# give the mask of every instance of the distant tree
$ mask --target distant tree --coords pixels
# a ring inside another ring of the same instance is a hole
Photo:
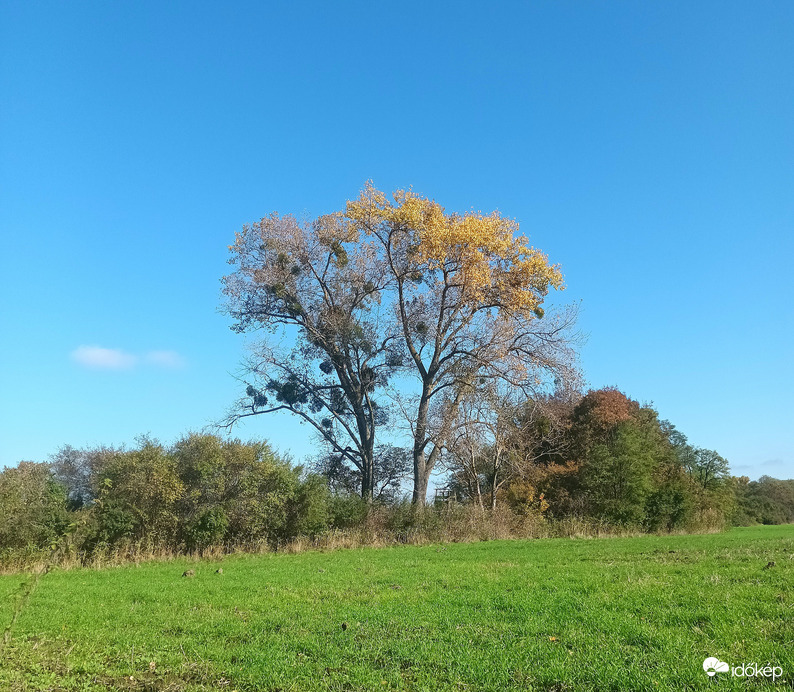
[[[458,405],[456,417],[446,438],[444,464],[453,474],[453,485],[463,490],[464,495],[476,502],[480,508],[484,508],[486,494],[488,507],[496,509],[499,494],[505,486],[523,473],[527,464],[531,464],[529,448],[526,443],[532,427],[536,425],[539,407],[532,401],[520,403],[514,398],[520,395],[521,391],[499,386],[499,382],[492,380],[467,395]]]
[[[410,476],[411,466],[411,458],[410,451],[402,447],[391,445],[383,445],[376,450],[375,477],[375,498],[381,501],[393,502],[400,496],[403,482]]]
[[[752,491],[749,477],[745,476],[739,477],[731,477],[729,482],[736,498],[736,503],[732,519],[732,524],[740,526],[746,526],[758,523],[763,523],[760,518],[760,504],[759,500]]]
[[[571,435],[572,417],[574,409],[583,396],[575,389],[559,389],[548,395],[540,395],[526,401],[521,408],[519,415],[520,444],[525,463],[536,465],[546,465],[550,463],[561,463],[570,458],[572,444]]]
[[[582,515],[582,502],[579,484],[579,465],[572,456],[571,420],[575,406],[582,397],[578,390],[569,387],[556,389],[551,395],[540,395],[527,400],[519,409],[516,430],[512,440],[509,488],[508,495],[512,505],[524,503],[523,496],[531,504],[541,496],[551,515]]]
[[[604,443],[620,424],[636,420],[640,413],[640,405],[614,387],[606,387],[596,390],[591,390],[578,402],[571,415],[572,425],[571,429],[573,449],[573,454],[586,455],[593,446]]]
[[[686,469],[693,463],[694,449],[689,443],[687,438],[682,432],[678,430],[674,424],[667,420],[660,420],[660,427],[663,433],[667,438],[675,453],[681,466]]]
[[[759,478],[758,483],[758,489],[760,494],[768,498],[776,506],[778,515],[779,523],[794,523],[794,480],[781,480],[765,475]]]
[[[689,481],[679,457],[681,451],[673,441],[685,445],[685,438],[674,436],[675,429],[666,421],[660,421],[655,410],[647,406],[642,406],[618,390],[612,387],[588,392],[576,406],[571,417],[572,452],[580,464],[580,483],[589,511],[598,516],[623,524],[660,530],[668,530],[683,526],[690,521],[696,508],[696,493],[694,484]]]
[[[703,490],[712,490],[724,483],[729,476],[729,462],[715,451],[701,448],[694,448],[686,455],[686,469]]]
[[[617,521],[637,521],[644,518],[644,501],[651,488],[650,477],[653,467],[642,436],[633,424],[639,417],[641,406],[614,387],[607,387],[589,391],[578,402],[571,412],[569,434],[570,443],[569,456],[575,463],[578,470],[576,488],[582,512],[602,515]]]
[[[345,462],[345,458],[338,454],[331,453],[320,456],[313,464],[312,468],[325,479],[332,493],[336,495],[344,495],[360,493],[361,485],[361,473],[354,467]]]
[[[653,469],[654,465],[653,446],[646,431],[634,423],[628,421],[617,424],[605,441],[595,443],[590,447],[583,470],[583,485],[589,501],[596,514],[622,524],[639,525],[645,521],[646,501],[653,491]]]
[[[696,506],[697,493],[693,482],[679,462],[675,450],[666,445],[663,436],[656,442],[657,456],[653,473],[653,489],[646,501],[646,513],[645,526],[651,530],[670,530],[684,528],[691,522]]]
[[[794,480],[779,480],[764,475],[757,481],[751,481],[747,476],[729,479],[736,498],[736,503],[733,521],[737,525],[794,523]]]
[[[449,484],[457,496],[461,496],[474,502],[481,510],[485,509],[485,498],[488,484],[487,476],[500,468],[504,459],[504,446],[498,434],[504,430],[497,423],[497,414],[486,399],[469,395],[457,406],[456,417],[447,436],[445,444],[445,453],[442,458],[444,466],[451,474]],[[495,502],[495,490],[492,494]]]
[[[97,485],[103,468],[115,455],[123,451],[119,448],[100,446],[78,449],[66,444],[50,457],[50,464],[54,478],[66,488],[71,509],[78,509],[89,506],[98,496],[100,489]]]

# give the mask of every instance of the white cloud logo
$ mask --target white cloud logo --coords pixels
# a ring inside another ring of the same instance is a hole
[[[721,661],[715,657],[709,657],[704,660],[703,667],[708,676],[713,677],[718,672],[729,672],[729,665],[726,663]]]

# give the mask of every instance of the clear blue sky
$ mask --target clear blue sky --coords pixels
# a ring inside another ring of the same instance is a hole
[[[794,477],[792,261],[794,257],[794,16],[793,2],[554,2],[320,3],[0,2],[0,296],[0,465],[45,458],[63,444],[123,443],[146,431],[166,441],[219,419],[239,392],[233,377],[244,346],[218,310],[228,245],[239,226],[274,210],[312,215],[337,209],[369,179],[385,190],[410,185],[453,210],[496,209],[518,220],[532,241],[562,265],[568,287],[563,299],[582,304],[580,328],[590,336],[581,358],[590,386],[617,385],[635,399],[652,403],[697,445],[718,449],[740,474]],[[307,429],[288,420],[261,417],[239,430],[241,436],[264,436],[299,459],[312,450]]]

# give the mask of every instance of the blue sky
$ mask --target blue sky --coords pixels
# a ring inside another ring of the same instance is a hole
[[[45,458],[63,444],[123,443],[147,432],[166,441],[220,419],[239,392],[234,378],[244,347],[218,309],[229,244],[239,227],[274,210],[313,215],[337,209],[371,178],[381,190],[409,186],[454,210],[495,209],[518,220],[533,242],[563,267],[568,288],[560,300],[581,303],[582,361],[590,386],[617,385],[635,399],[652,403],[696,444],[721,451],[738,474],[794,477],[792,258],[794,251],[794,4],[787,2],[280,3],[0,3],[0,325],[0,465]],[[300,460],[313,449],[307,429],[286,418],[259,417],[237,431],[243,437],[262,436]]]

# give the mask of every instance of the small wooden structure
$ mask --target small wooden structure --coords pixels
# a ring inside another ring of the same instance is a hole
[[[435,503],[443,502],[447,502],[454,499],[454,495],[452,491],[448,488],[435,488]]]

